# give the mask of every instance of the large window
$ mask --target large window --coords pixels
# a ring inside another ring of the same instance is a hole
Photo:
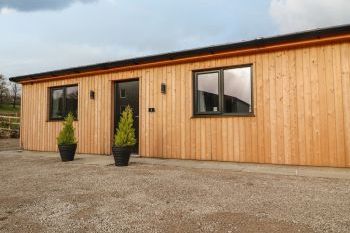
[[[79,86],[76,85],[72,86],[68,86],[56,87],[50,88],[50,109],[49,116],[50,120],[61,120],[68,115],[69,112],[72,112],[75,117],[76,118],[77,118],[78,106],[78,87]]]
[[[195,90],[194,96],[195,101],[194,106],[194,113],[197,115],[248,115],[252,114],[252,67],[250,66],[244,66],[233,68],[228,68],[211,71],[206,71],[196,72],[194,76]]]

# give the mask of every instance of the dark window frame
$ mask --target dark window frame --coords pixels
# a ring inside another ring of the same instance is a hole
[[[78,91],[78,100],[79,98],[79,88],[78,84],[74,84],[70,85],[66,85],[60,86],[49,87],[49,108],[48,115],[49,113],[48,120],[51,121],[63,121],[65,117],[68,113],[66,111],[66,92],[67,88],[72,87],[77,87]],[[63,108],[65,112],[64,111],[63,117],[52,117],[52,109],[53,103],[52,92],[56,90],[63,90]],[[78,119],[78,115],[79,101],[77,104],[77,115],[74,120],[77,121]]]
[[[195,99],[194,98],[196,105],[194,105],[194,112],[198,115],[216,115],[220,114],[221,110],[221,95],[220,97],[221,88],[220,90],[221,85],[221,81],[220,76],[221,76],[220,72],[222,72],[218,69],[212,69],[214,70],[205,71],[201,71],[195,72],[195,79],[194,81],[195,87],[194,91]],[[198,97],[197,93],[198,87],[198,76],[204,74],[211,74],[213,73],[217,73],[218,75],[218,88],[219,102],[218,111],[199,112],[198,109]]]
[[[221,117],[226,116],[249,117],[255,117],[254,108],[254,101],[253,74],[254,72],[252,63],[249,64],[246,64],[233,66],[229,66],[217,68],[203,69],[197,70],[193,70],[192,73],[193,78],[192,79],[193,87],[192,91],[193,97],[193,117]],[[247,113],[224,113],[224,72],[225,70],[243,68],[245,68],[248,67],[251,69],[250,77],[251,87],[251,112]],[[198,97],[197,93],[198,87],[198,75],[210,73],[215,73],[219,71],[219,82],[218,80],[219,86],[219,106],[217,112],[198,112]]]

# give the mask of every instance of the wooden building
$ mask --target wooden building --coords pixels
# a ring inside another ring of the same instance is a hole
[[[284,164],[341,167],[350,167],[350,25],[340,26],[216,46],[150,56],[42,73],[14,77],[10,80],[22,84],[21,126],[21,145],[25,150],[46,151],[57,151],[56,138],[61,127],[61,120],[69,110],[75,112],[77,119],[75,123],[78,140],[78,153],[110,154],[116,122],[120,113],[127,104],[131,105],[135,112],[135,120],[138,133],[138,151],[141,156],[146,157]]]

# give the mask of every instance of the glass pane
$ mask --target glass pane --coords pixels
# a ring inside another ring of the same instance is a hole
[[[67,113],[72,112],[75,117],[77,117],[78,105],[78,86],[73,86],[71,87],[67,87],[66,90],[66,114],[69,114]]]
[[[51,111],[51,118],[60,118],[64,117],[64,111],[63,107],[64,105],[63,100],[64,102],[63,93],[63,89],[55,89],[51,91],[51,99],[52,97],[51,104],[52,102]]]
[[[125,88],[121,88],[120,91],[120,98],[126,98],[126,89]]]
[[[209,73],[205,74],[201,74],[197,76],[197,111],[201,113],[210,112],[218,112],[219,110],[219,96],[218,92],[219,88],[218,82],[219,78],[219,73]]]
[[[239,68],[224,70],[224,113],[251,113],[251,67],[245,67],[243,68]]]

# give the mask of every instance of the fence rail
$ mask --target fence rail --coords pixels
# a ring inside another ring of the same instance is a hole
[[[2,111],[1,116],[9,116],[20,117],[20,112],[3,112]]]
[[[3,130],[11,130],[9,131],[15,130],[19,130],[20,126],[20,117],[13,116],[1,115],[0,116],[0,129]]]

